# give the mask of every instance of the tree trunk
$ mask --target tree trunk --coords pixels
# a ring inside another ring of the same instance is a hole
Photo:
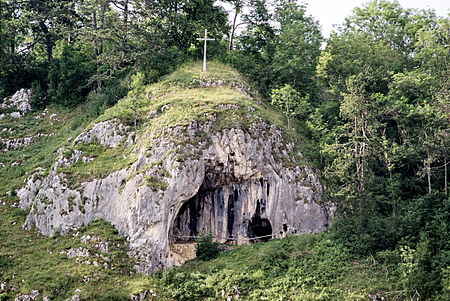
[[[93,46],[95,61],[96,68],[97,72],[99,68],[99,59],[100,53],[99,44],[99,40],[97,36],[98,35],[98,31],[97,14],[95,8],[92,13],[92,17],[94,33],[95,37],[94,38]],[[98,77],[97,80],[97,90],[100,91],[101,91],[102,85],[101,81]]]
[[[235,5],[235,12],[233,20],[229,41],[229,47],[228,45],[229,50],[233,50],[234,40],[234,38],[236,27],[237,18],[239,14],[241,9],[241,4],[239,0]]]
[[[124,3],[124,34],[125,40],[127,39],[128,35],[128,27],[129,9],[129,0],[125,0]]]
[[[427,175],[428,187],[428,193],[431,194],[431,189],[432,191],[431,184],[431,158],[429,152],[427,152],[426,170]]]
[[[40,28],[44,35],[45,39],[45,43],[47,56],[47,60],[50,61],[53,57],[53,44],[50,33],[47,26],[46,25],[44,20],[40,20],[39,23]]]
[[[448,194],[448,181],[447,164],[447,158],[445,158],[444,161],[444,189],[445,195],[447,198]]]

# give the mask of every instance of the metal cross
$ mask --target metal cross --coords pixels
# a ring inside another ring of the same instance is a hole
[[[216,39],[209,38],[207,37],[208,31],[207,33],[207,29],[205,29],[205,34],[204,38],[197,38],[197,40],[204,41],[204,49],[203,66],[203,72],[206,72],[206,57],[207,45],[207,41],[212,41]]]

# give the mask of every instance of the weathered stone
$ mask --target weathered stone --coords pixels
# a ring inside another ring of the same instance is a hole
[[[219,87],[228,86],[245,96],[249,98],[254,100],[250,93],[250,90],[247,85],[239,81],[234,81],[227,83],[222,80],[218,79],[204,77],[200,79],[195,79],[189,83],[189,87],[193,88],[202,87],[200,88]]]
[[[102,145],[105,145],[111,147],[115,147],[119,146],[122,141],[127,135],[129,127],[125,126],[114,119],[98,123],[93,126],[89,131],[82,133],[75,139],[75,143],[89,143],[95,141]]]
[[[130,297],[130,301],[139,301],[150,300],[146,297],[157,297],[157,295],[155,291],[151,290],[146,290],[136,294],[132,294]]]
[[[215,119],[212,115],[210,122],[200,123],[194,121],[186,127],[168,129],[170,140],[160,137],[154,138],[146,147],[140,144],[140,149],[135,150],[138,159],[131,166],[111,173],[104,178],[81,183],[76,188],[66,185],[65,175],[53,170],[43,176],[40,172],[30,177],[18,193],[21,208],[31,208],[24,227],[36,227],[45,235],[64,233],[84,225],[95,219],[104,219],[116,227],[120,234],[127,237],[131,247],[130,255],[137,258],[137,271],[147,273],[183,262],[172,246],[174,242],[189,240],[189,236],[198,236],[204,233],[212,233],[216,240],[244,243],[282,237],[288,233],[308,233],[325,231],[333,214],[334,207],[320,204],[323,189],[314,170],[306,166],[295,165],[296,159],[288,154],[293,151],[293,145],[284,144],[281,130],[262,121],[257,122],[247,131],[237,128],[215,132],[212,125]],[[106,129],[122,127],[103,125],[76,139],[85,142],[96,139],[112,147],[120,143],[116,132]],[[98,245],[101,252],[108,251],[107,245]],[[198,140],[198,133],[204,133],[204,140]],[[181,145],[176,141],[193,141]],[[126,138],[127,132],[121,132],[120,137]]]
[[[22,114],[19,112],[14,112],[10,113],[10,116],[13,118],[18,119],[22,117]]]
[[[67,167],[77,162],[81,159],[82,163],[87,163],[92,161],[95,159],[94,158],[83,156],[82,155],[83,152],[80,150],[75,150],[71,152],[69,156],[64,155],[64,149],[61,149],[57,151],[60,155],[54,166],[54,170],[56,170],[61,167]]]
[[[13,96],[4,98],[4,103],[0,104],[0,108],[4,108],[2,109],[9,108],[16,109],[21,112],[25,113],[31,110],[31,107],[30,102],[32,94],[31,89],[20,89],[20,90],[16,92]],[[15,117],[11,115],[12,117],[17,118]]]
[[[88,249],[80,247],[76,248],[72,248],[67,250],[68,251],[63,251],[61,252],[66,254],[68,258],[81,257],[89,257],[90,255],[90,253]]]
[[[65,300],[68,301],[79,301],[81,300],[80,296],[76,294],[77,295],[74,295],[70,298]]]
[[[15,301],[29,301],[36,300],[40,295],[39,291],[37,290],[32,290],[30,293],[26,294],[20,294],[16,296]]]
[[[37,134],[32,136],[19,138],[5,139],[0,139],[0,144],[1,150],[5,152],[29,146],[30,145],[45,137],[48,137],[54,135],[52,134],[45,134],[39,133]]]

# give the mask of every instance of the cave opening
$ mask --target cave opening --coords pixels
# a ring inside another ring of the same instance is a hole
[[[254,243],[261,242],[265,242],[271,239],[273,234],[272,226],[270,221],[266,218],[260,216],[266,212],[265,204],[267,203],[263,200],[257,200],[256,209],[255,213],[249,222],[247,231],[250,242]]]
[[[259,216],[254,216],[249,223],[248,230],[248,235],[250,239],[250,242],[254,243],[261,242],[266,242],[272,238],[273,231],[272,228],[270,221],[266,218],[262,218]]]
[[[263,198],[256,200],[253,214],[247,211],[252,208],[251,200],[247,199],[249,195],[249,190],[252,184],[220,181],[210,181],[208,176],[200,187],[196,195],[186,201],[176,213],[169,231],[169,235],[171,243],[192,243],[196,241],[203,235],[211,234],[214,240],[226,243],[265,242],[272,238],[273,231],[271,223],[267,217],[266,208],[267,199]],[[260,180],[259,181],[263,187],[264,182]]]
[[[172,241],[179,243],[182,242],[191,242],[196,241],[201,235],[211,234],[215,240],[227,240],[235,236],[237,223],[236,222],[237,217],[236,214],[238,208],[240,192],[238,186],[234,187],[218,187],[216,188],[206,187],[202,185],[197,194],[182,205],[174,220],[171,231]]]

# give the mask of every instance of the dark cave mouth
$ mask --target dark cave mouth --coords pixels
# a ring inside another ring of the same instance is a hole
[[[241,213],[244,199],[247,193],[246,186],[235,184],[231,186],[212,188],[206,188],[202,185],[196,195],[191,198],[182,205],[177,214],[169,231],[170,241],[174,243],[182,243],[193,242],[203,235],[210,234],[215,240],[227,243],[249,243],[264,242],[271,239],[273,231],[271,223],[267,218],[261,216],[265,211],[265,203],[260,200],[256,200],[256,209],[253,215]]]
[[[260,216],[256,215],[249,221],[248,228],[248,237],[250,238],[250,242],[254,243],[261,242],[266,242],[272,238],[273,232],[272,226],[270,222],[267,218],[261,218]]]

